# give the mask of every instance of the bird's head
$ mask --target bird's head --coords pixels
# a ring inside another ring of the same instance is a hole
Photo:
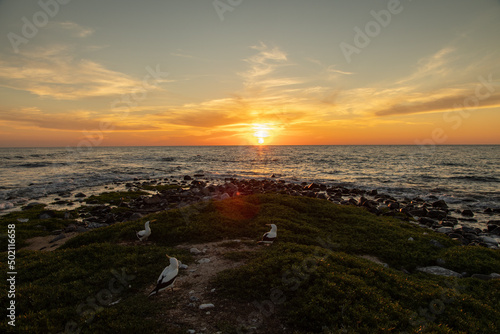
[[[174,257],[170,257],[167,253],[166,256],[169,260],[170,261],[170,265],[178,265],[178,260]]]
[[[277,226],[274,224],[266,224],[266,226],[270,226],[273,231],[276,231],[277,230]]]

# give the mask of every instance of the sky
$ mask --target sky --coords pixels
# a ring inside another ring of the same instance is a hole
[[[34,1],[0,0],[0,147],[218,145],[384,145],[500,144],[500,0],[375,0],[371,1],[329,0],[40,0]]]

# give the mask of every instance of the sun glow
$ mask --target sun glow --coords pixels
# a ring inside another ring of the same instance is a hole
[[[251,126],[254,132],[253,136],[257,138],[257,141],[259,145],[260,145],[264,144],[265,140],[265,138],[267,138],[271,136],[271,131],[275,129],[268,123],[255,123]]]

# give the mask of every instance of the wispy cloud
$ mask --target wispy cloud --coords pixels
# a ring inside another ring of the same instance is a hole
[[[72,100],[90,97],[105,96],[128,93],[132,92],[143,85],[142,81],[119,72],[108,69],[95,61],[75,57],[71,46],[59,45],[48,47],[39,48],[24,52],[15,58],[8,58],[0,61],[0,86],[26,91],[39,96],[61,100]],[[147,87],[151,89],[159,89],[156,87]]]
[[[93,34],[95,30],[87,27],[84,27],[74,22],[67,21],[65,22],[56,22],[55,24],[64,29],[70,31],[73,35],[78,37],[83,38],[87,37]]]

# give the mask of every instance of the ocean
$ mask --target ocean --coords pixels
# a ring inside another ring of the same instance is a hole
[[[442,199],[461,208],[471,208],[477,211],[486,208],[500,208],[500,145],[485,146],[247,146],[129,147],[55,148],[0,148],[0,210],[15,207],[30,201],[47,199],[63,192],[90,191],[133,180],[163,179],[168,178],[181,179],[185,175],[203,174],[205,179],[221,183],[227,178],[277,179],[295,183],[314,182],[368,190],[375,189],[399,198],[429,197]]]

